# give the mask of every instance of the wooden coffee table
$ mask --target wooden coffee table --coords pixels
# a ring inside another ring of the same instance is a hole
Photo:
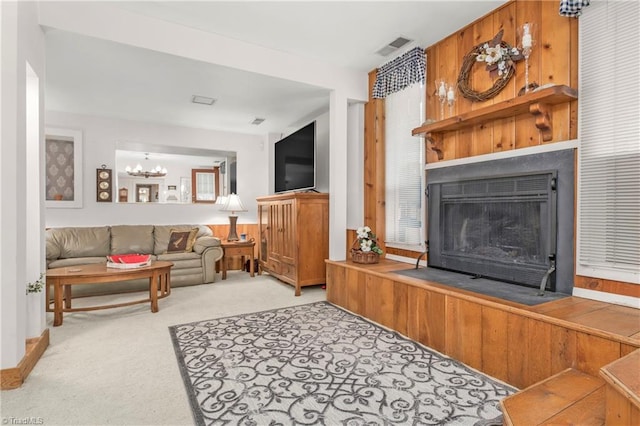
[[[150,302],[152,313],[158,312],[158,300],[167,296],[171,293],[170,280],[170,270],[174,263],[166,261],[157,261],[146,267],[133,269],[107,268],[105,264],[97,264],[81,265],[49,269],[46,273],[46,289],[47,311],[54,312],[54,326],[63,325],[63,312],[89,311],[126,306],[142,303]],[[107,305],[78,308],[71,308],[72,295],[71,287],[76,284],[98,284],[136,279],[149,278],[149,298],[129,302]],[[53,286],[53,310],[51,304],[49,296],[50,286]]]

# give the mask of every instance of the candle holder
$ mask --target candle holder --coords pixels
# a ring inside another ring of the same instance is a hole
[[[453,107],[455,103],[456,99],[455,90],[455,85],[450,85],[448,86],[447,95],[447,103],[449,107],[449,117],[453,116]]]
[[[525,60],[525,81],[524,92],[528,94],[529,88],[529,66],[528,61],[532,51],[535,41],[533,37],[535,27],[534,23],[529,22],[525,22],[518,30],[520,42],[519,47]]]
[[[435,81],[436,89],[435,93],[439,100],[440,104],[440,120],[444,119],[444,105],[447,100],[447,85],[445,81],[441,79]]]

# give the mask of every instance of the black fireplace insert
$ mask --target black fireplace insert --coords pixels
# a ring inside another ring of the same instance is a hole
[[[570,293],[573,286],[573,151],[554,153],[544,153],[432,170],[427,171],[428,205],[428,266],[535,288]],[[559,276],[556,270],[559,266],[558,261],[563,261]]]

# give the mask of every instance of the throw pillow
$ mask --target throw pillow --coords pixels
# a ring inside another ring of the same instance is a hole
[[[194,228],[190,230],[177,230],[171,229],[170,236],[168,246],[166,253],[191,252],[199,229],[198,228]]]

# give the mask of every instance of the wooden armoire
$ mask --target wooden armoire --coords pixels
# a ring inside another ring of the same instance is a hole
[[[325,193],[300,192],[279,194],[257,198],[260,239],[259,244],[259,262],[262,270],[295,287],[295,296],[301,295],[301,287],[326,283],[325,261],[328,257],[329,247],[329,219],[329,195]]]

